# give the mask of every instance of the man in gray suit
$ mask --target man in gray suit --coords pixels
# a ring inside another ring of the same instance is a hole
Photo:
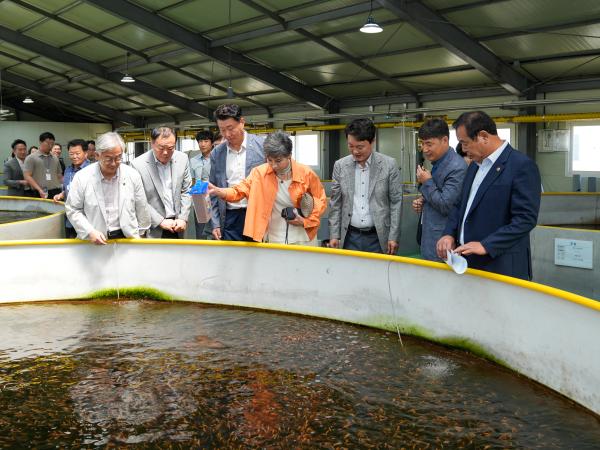
[[[8,196],[24,196],[31,197],[35,196],[34,192],[30,187],[28,183],[24,178],[23,171],[25,167],[24,162],[27,155],[27,147],[25,141],[17,138],[12,144],[13,156],[4,165],[4,183],[8,188]]]
[[[371,252],[393,254],[397,253],[400,230],[402,195],[402,186],[399,169],[394,158],[373,151],[376,129],[372,121],[366,118],[353,120],[345,129],[350,155],[335,162],[333,170],[333,180],[329,213],[330,247]]]
[[[125,145],[121,137],[116,132],[108,132],[99,136],[97,140],[98,162],[79,170],[70,185],[65,207],[68,219],[76,230],[78,239],[87,239],[96,244],[105,245],[108,239],[125,238],[140,238],[150,226],[150,219],[141,177],[135,170],[125,165],[121,165],[122,155]]]
[[[244,129],[245,122],[240,106],[233,104],[225,104],[219,106],[215,111],[214,116],[221,135],[226,140],[212,150],[210,162],[211,166],[209,179],[210,183],[217,187],[224,188],[235,186],[248,176],[253,168],[265,162],[265,158],[263,150],[263,138],[247,133]],[[243,235],[247,204],[247,198],[236,202],[228,202],[215,196],[211,198],[212,204],[211,212],[212,216],[213,237],[218,240],[230,240],[235,241],[250,240]]]
[[[176,144],[176,134],[172,128],[163,126],[153,129],[151,133],[151,141],[152,151],[147,152],[133,160],[132,166],[140,173],[149,205],[151,225],[147,235],[151,238],[177,238],[185,231],[191,207],[191,196],[189,192],[192,182],[187,155],[175,150]]]
[[[423,258],[434,261],[440,261],[436,251],[436,244],[441,237],[450,212],[460,199],[461,190],[467,167],[466,161],[449,147],[449,131],[447,123],[443,119],[436,118],[427,120],[419,129],[419,136],[424,157],[433,164],[430,172],[421,166],[417,167],[416,177],[420,185],[419,190],[422,195],[413,201],[412,206],[414,211],[421,214],[419,226],[420,232],[420,250]]]

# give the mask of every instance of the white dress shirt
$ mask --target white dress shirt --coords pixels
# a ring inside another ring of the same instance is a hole
[[[170,160],[166,165],[162,163],[156,158],[155,154],[154,157],[159,177],[162,183],[163,194],[165,210],[166,217],[175,217],[176,215],[174,204],[173,196],[172,173],[172,164]]]
[[[278,189],[272,210],[271,217],[268,227],[265,242],[274,243],[285,243],[286,233],[286,227],[288,231],[288,244],[307,244],[310,240],[303,226],[292,225],[288,225],[287,221],[281,215],[283,209],[289,207],[294,207],[289,191],[292,180],[278,180]]]
[[[460,245],[464,244],[464,228],[465,222],[475,197],[480,186],[494,164],[500,156],[508,144],[505,140],[502,145],[487,157],[480,163],[475,162],[479,167],[471,186],[468,200],[464,215],[462,219],[459,240]]]
[[[101,175],[101,183],[105,205],[105,211],[107,230],[109,232],[120,229],[119,212],[119,170],[118,168],[116,175],[110,179],[105,178],[104,175]]]
[[[352,215],[351,217],[350,224],[354,227],[362,229],[374,227],[374,223],[369,208],[369,197],[368,199],[369,187],[370,167],[373,158],[371,154],[365,163],[364,167],[355,161],[355,180]]]
[[[227,186],[232,187],[238,184],[247,177],[245,175],[246,162],[247,132],[244,130],[244,138],[239,150],[235,150],[230,147],[228,142],[227,145],[226,170]],[[227,209],[238,209],[247,207],[247,199],[245,198],[237,202],[227,202]]]

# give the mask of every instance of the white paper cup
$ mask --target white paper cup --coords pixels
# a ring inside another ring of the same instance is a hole
[[[447,258],[445,261],[453,270],[456,274],[464,274],[468,267],[467,260],[462,256],[456,253],[447,250]]]

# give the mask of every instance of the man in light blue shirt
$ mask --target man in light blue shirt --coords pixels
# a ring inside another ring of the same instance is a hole
[[[196,139],[201,153],[195,156],[190,159],[190,168],[194,185],[198,180],[205,181],[209,181],[210,169],[210,155],[213,148],[214,135],[209,131],[201,131],[196,134]],[[196,239],[209,239],[212,234],[212,226],[209,220],[207,224],[197,223],[194,211],[194,219]]]

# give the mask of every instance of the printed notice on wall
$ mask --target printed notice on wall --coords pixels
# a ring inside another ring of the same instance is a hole
[[[593,269],[593,241],[587,241],[564,239],[555,239],[555,265],[567,266],[580,268]]]

